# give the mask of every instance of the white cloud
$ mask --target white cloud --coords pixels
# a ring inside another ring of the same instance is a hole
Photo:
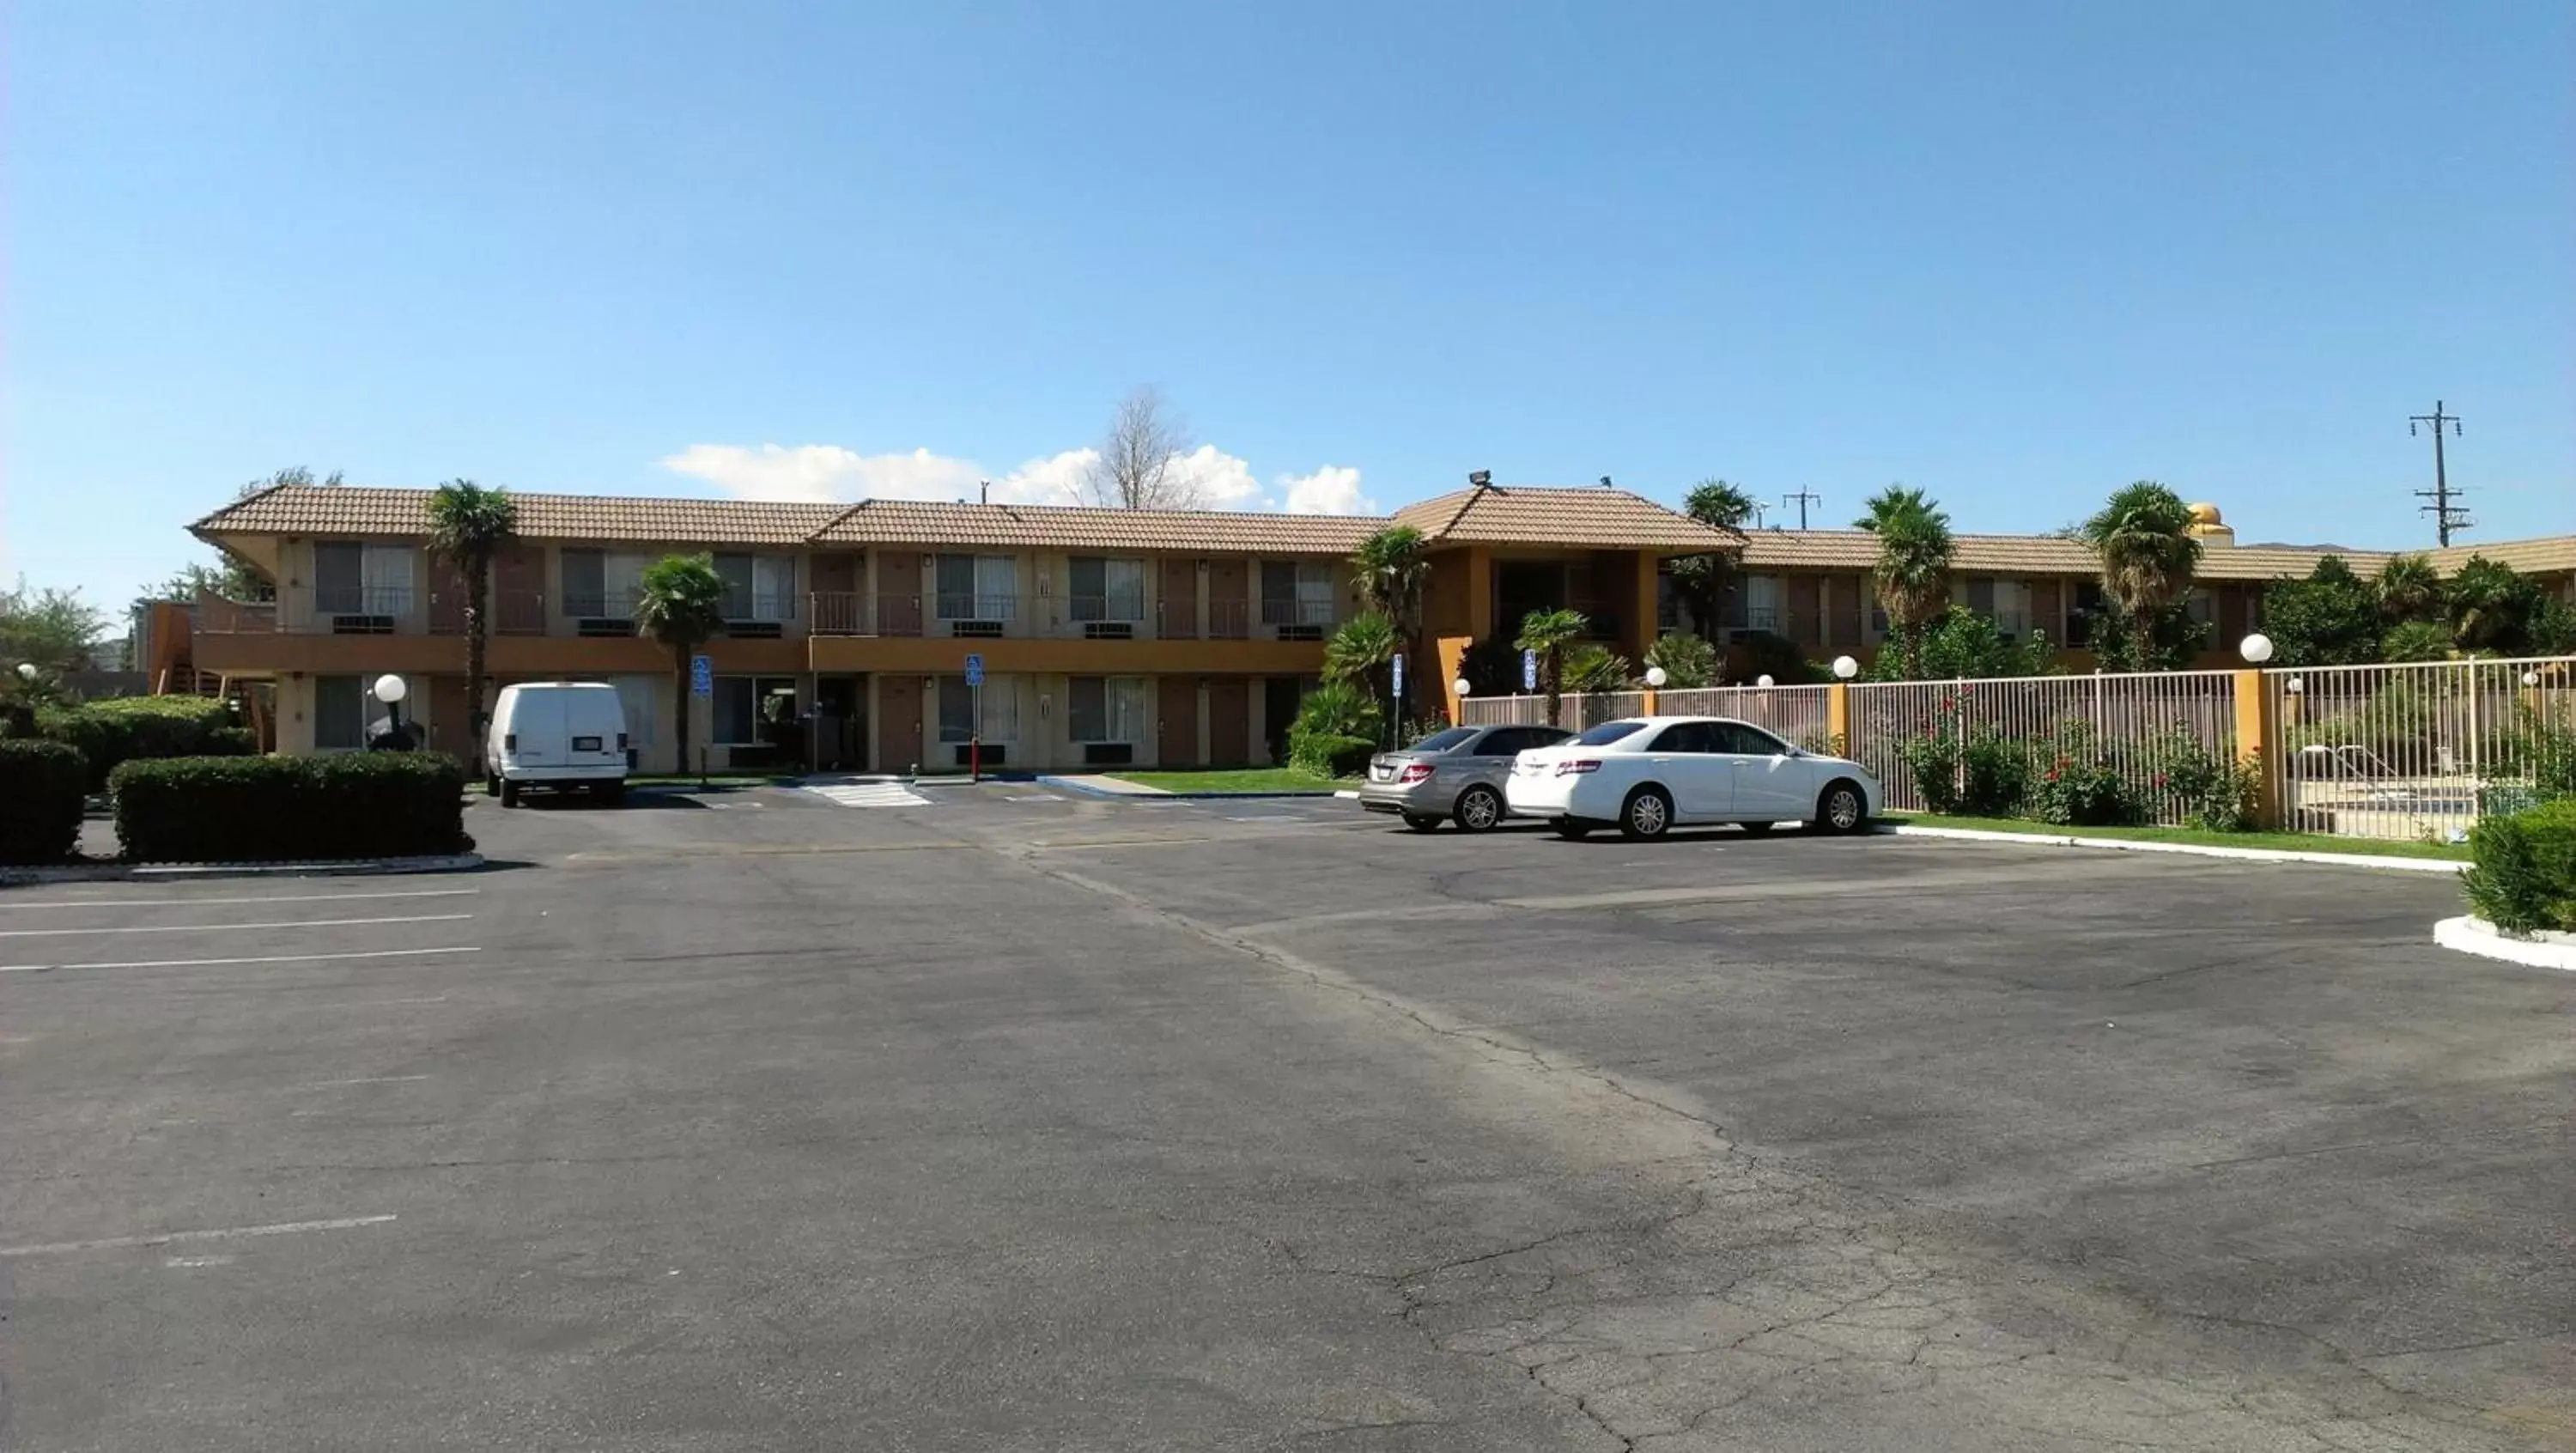
[[[837,445],[757,446],[699,443],[659,460],[660,467],[707,482],[735,498],[834,503],[864,499],[975,500],[982,481],[990,480],[993,502],[1059,504],[1078,503],[1084,474],[1099,457],[1095,448],[1077,448],[1029,460],[997,477],[972,460],[917,450],[868,456]],[[1355,467],[1326,466],[1308,475],[1277,475],[1275,497],[1267,498],[1249,462],[1208,444],[1173,459],[1172,468],[1196,485],[1208,508],[1265,509],[1304,514],[1374,512],[1375,505],[1360,494],[1361,472]]]
[[[1377,513],[1377,503],[1361,494],[1361,471],[1355,467],[1325,465],[1309,475],[1281,475],[1277,482],[1284,492],[1274,507],[1289,514],[1332,514]]]

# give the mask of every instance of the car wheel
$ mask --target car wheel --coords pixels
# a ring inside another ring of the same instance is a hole
[[[501,788],[501,779],[496,775],[487,775],[484,785],[486,797],[498,796]]]
[[[1557,818],[1550,821],[1551,830],[1558,836],[1568,840],[1580,840],[1592,831],[1594,823],[1568,818]]]
[[[1503,816],[1503,805],[1499,796],[1488,787],[1470,787],[1459,797],[1452,814],[1461,830],[1472,833],[1488,832],[1499,823]]]
[[[1672,805],[1670,798],[1662,789],[1650,786],[1637,789],[1631,793],[1623,806],[1619,825],[1623,836],[1633,840],[1655,839],[1663,836],[1671,825]]]
[[[1858,786],[1848,781],[1838,781],[1829,785],[1819,797],[1815,826],[1820,831],[1835,834],[1848,834],[1861,831],[1867,824],[1865,799]]]
[[[1408,812],[1402,815],[1402,820],[1407,827],[1416,832],[1431,832],[1438,828],[1442,820],[1439,816]]]
[[[1767,834],[1773,831],[1776,824],[1766,821],[1746,821],[1738,825],[1745,832],[1752,835],[1760,835]]]
[[[503,808],[516,808],[521,805],[523,793],[521,784],[504,779],[500,785],[500,801]]]

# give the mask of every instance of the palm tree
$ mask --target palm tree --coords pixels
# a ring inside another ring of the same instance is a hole
[[[438,485],[429,500],[430,550],[460,575],[465,587],[463,614],[471,704],[466,749],[479,772],[486,724],[486,670],[490,573],[494,557],[516,537],[516,507],[504,488],[486,489],[463,478]]]
[[[1713,638],[1734,567],[1744,545],[1743,526],[1755,514],[1755,502],[1746,490],[1714,477],[1693,487],[1684,498],[1684,514],[1733,538],[1733,546],[1725,551],[1678,557],[1669,564],[1675,590],[1691,614],[1693,625],[1705,638]]]
[[[2419,553],[2397,555],[2384,562],[2373,581],[2383,620],[2392,626],[2403,622],[2435,620],[2442,612],[2443,584],[2428,556]]]
[[[1920,490],[1891,486],[1868,499],[1865,514],[1854,527],[1878,535],[1878,557],[1872,572],[1877,598],[1898,638],[1900,663],[1908,679],[1919,672],[1923,626],[1944,611],[1948,603],[1947,571],[1955,548],[1947,514]]]
[[[1325,645],[1325,676],[1329,681],[1350,682],[1367,691],[1372,701],[1379,699],[1378,680],[1380,672],[1387,669],[1404,642],[1391,618],[1385,613],[1372,608],[1343,623]]]
[[[1363,610],[1381,613],[1390,620],[1404,650],[1416,665],[1416,678],[1422,674],[1420,644],[1424,599],[1432,572],[1421,531],[1411,526],[1390,526],[1367,537],[1352,557],[1353,583]],[[1397,702],[1397,715],[1404,715],[1405,703]]]
[[[1583,613],[1567,609],[1546,609],[1531,612],[1525,617],[1515,642],[1516,649],[1536,653],[1540,656],[1548,725],[1559,725],[1561,712],[1562,668],[1565,648],[1580,638],[1589,625]]]
[[[1666,673],[1666,688],[1678,690],[1704,688],[1714,684],[1717,672],[1714,647],[1701,636],[1668,631],[1650,644],[1644,653],[1645,665],[1663,668]]]
[[[2078,526],[2078,536],[2096,552],[2105,599],[2116,609],[2130,634],[2132,658],[2142,666],[2152,658],[2155,614],[2188,594],[2202,546],[2188,531],[2193,521],[2187,504],[2172,489],[2152,481],[2138,481],[2113,492],[2102,509]]]
[[[663,645],[673,653],[676,676],[675,718],[682,771],[686,771],[689,748],[690,659],[699,647],[723,630],[725,586],[709,554],[667,556],[644,569],[640,577],[641,593],[633,611],[636,632]]]
[[[1564,673],[1566,689],[1577,694],[1591,694],[1617,691],[1628,687],[1632,667],[1627,659],[1604,645],[1589,642],[1575,645],[1565,656]]]

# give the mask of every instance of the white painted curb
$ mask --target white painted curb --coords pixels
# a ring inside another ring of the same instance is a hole
[[[2439,919],[2434,928],[2434,942],[2445,948],[2531,967],[2576,972],[2576,934],[2542,933],[2529,940],[2505,936],[2487,921],[2467,916]]]
[[[1334,791],[1332,795],[1337,799],[1352,800],[1358,800],[1360,793],[1355,790],[1344,789]]]
[[[2230,847],[2041,833],[2023,833],[1899,824],[1879,827],[1880,833],[2008,844],[2105,849],[2149,853],[2162,853],[2277,863],[2303,863],[2397,871],[2457,875],[2470,865],[2463,861]]]

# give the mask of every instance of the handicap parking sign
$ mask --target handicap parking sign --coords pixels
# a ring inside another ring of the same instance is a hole
[[[984,684],[984,661],[980,653],[967,653],[964,662],[964,675],[967,686],[978,687]]]
[[[1524,650],[1522,661],[1522,684],[1524,691],[1535,691],[1538,683],[1538,658],[1535,650]]]
[[[711,657],[701,654],[691,656],[690,669],[691,694],[700,697],[711,697],[713,676]]]

